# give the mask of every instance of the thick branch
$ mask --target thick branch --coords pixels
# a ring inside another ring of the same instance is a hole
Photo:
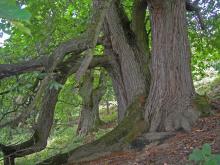
[[[0,64],[0,79],[1,79],[15,75],[21,74],[27,72],[36,71],[40,71],[44,70],[47,66],[48,61],[48,57],[44,56],[36,60],[32,60],[18,64]]]
[[[45,56],[35,60],[32,60],[18,64],[0,64],[0,80],[11,76],[18,75],[29,72],[38,71],[45,71],[45,70],[47,67],[48,61],[48,57]],[[75,56],[70,58],[64,62],[58,65],[60,66],[57,67],[57,71],[64,69],[66,67],[67,67],[66,70],[69,67],[73,67],[78,69],[82,61],[82,59],[81,58],[79,62],[79,55],[75,55]],[[95,67],[96,65],[103,66],[107,64],[108,60],[108,58],[107,57],[99,56],[94,56],[94,60],[93,58],[89,67]],[[3,95],[8,93],[12,91],[13,90],[6,90],[8,91],[1,92],[0,95]],[[74,65],[76,64],[77,66]]]
[[[41,150],[45,148],[47,143],[47,139],[53,122],[53,116],[56,103],[59,92],[59,90],[53,89],[51,89],[49,85],[51,81],[55,80],[63,84],[65,81],[67,77],[67,73],[65,74],[63,73],[61,78],[58,74],[55,78],[50,77],[46,77],[43,81],[34,101],[29,108],[30,109],[34,109],[38,111],[41,110],[38,119],[37,123],[35,127],[35,131],[33,135],[29,140],[17,145],[7,146],[5,146],[2,150],[4,154],[5,157],[15,158],[16,157],[21,157]]]
[[[80,66],[83,59],[82,57],[81,59],[79,55],[71,59],[69,59],[65,62],[60,65],[59,66],[57,70],[57,71],[67,73],[70,69],[72,74],[76,72]],[[12,125],[12,126],[17,125],[25,119],[29,117],[33,110],[27,110],[27,109],[24,111],[19,115],[15,118],[7,122],[3,123],[0,124],[0,128],[3,128],[7,126]],[[107,56],[94,56],[89,66],[89,69],[91,69],[98,66],[103,67],[108,67],[109,58],[111,57]],[[6,92],[11,92],[11,90],[7,91],[1,93],[4,94]]]
[[[93,14],[90,22],[88,26],[89,28],[80,36],[64,43],[59,46],[58,47],[54,52],[50,58],[50,62],[51,62],[49,66],[48,71],[53,71],[56,67],[58,64],[62,62],[66,54],[71,53],[71,52],[74,54],[78,54],[88,49],[94,48],[98,40],[98,38],[107,10],[108,9],[110,5],[112,0],[94,0],[93,3]]]
[[[26,72],[38,70],[42,70],[42,69],[46,68],[46,71],[51,72],[53,72],[57,67],[59,65],[63,62],[65,55],[71,53],[75,55],[75,54],[79,54],[88,49],[94,48],[97,43],[98,39],[98,38],[104,18],[108,8],[109,7],[112,0],[94,0],[93,7],[93,15],[90,22],[88,26],[89,28],[83,34],[76,38],[74,38],[66,42],[60,44],[49,58],[49,60],[45,57],[38,59],[40,60],[25,62],[27,63],[14,65],[2,64],[0,66],[0,79],[14,75],[19,74]]]

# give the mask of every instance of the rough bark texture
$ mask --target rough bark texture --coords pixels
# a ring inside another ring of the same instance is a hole
[[[149,86],[150,82],[150,75],[148,65],[148,53],[146,50],[146,45],[142,48],[142,39],[140,33],[143,34],[145,29],[140,25],[141,30],[137,28],[134,28],[136,33],[133,32],[130,27],[129,22],[125,13],[119,1],[118,1],[112,5],[107,14],[106,19],[106,23],[105,32],[106,36],[111,36],[107,39],[108,41],[108,45],[106,48],[106,53],[112,57],[111,59],[110,66],[111,66],[110,73],[113,82],[113,86],[117,97],[119,108],[119,122],[123,119],[125,115],[127,107],[132,103],[134,98],[142,94],[144,95],[148,93]],[[141,15],[143,15],[138,22],[144,21],[145,12],[143,9]],[[136,34],[140,37],[136,37],[135,34]]]
[[[99,116],[99,104],[103,95],[105,94],[105,79],[104,74],[100,74],[100,81],[98,87],[97,86],[94,90],[93,83],[93,79],[92,74],[91,72],[87,72],[84,77],[84,79],[81,87],[79,92],[81,97],[82,97],[83,103],[80,118],[77,131],[77,134],[81,135],[85,135],[87,134],[96,128],[99,124],[103,123],[102,122]]]
[[[192,81],[190,62],[191,53],[187,34],[186,17],[186,9],[184,0],[169,0],[165,1],[155,0],[149,0],[152,26],[153,45],[152,56],[152,82],[146,108],[145,119],[151,124],[150,130],[151,132],[158,131],[171,131],[181,129],[190,130],[192,124],[194,123],[198,116],[194,105],[193,100],[195,93]]]
[[[149,42],[149,37],[146,30],[146,17],[147,1],[145,0],[134,0],[133,6],[132,17],[132,23],[131,25],[133,33],[134,31],[136,42],[140,50],[141,50],[143,54],[147,54],[149,56],[146,58],[149,58],[150,51]]]
[[[93,90],[93,107],[96,113],[96,115],[95,126],[98,127],[104,124],[105,123],[101,120],[99,110],[99,105],[101,100],[104,95],[105,95],[107,86],[106,87],[107,76],[105,72],[103,71],[101,71],[99,79],[99,83],[97,87]]]

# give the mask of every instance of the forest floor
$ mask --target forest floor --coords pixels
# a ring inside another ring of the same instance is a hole
[[[185,133],[187,132],[179,132],[174,136],[167,139],[161,144],[157,145],[155,144],[151,144],[146,146],[140,151],[136,150],[132,150],[112,153],[112,154],[92,161],[86,162],[81,162],[80,165],[186,165],[188,162],[188,157],[192,150],[196,148],[201,148],[202,144],[209,143],[212,148],[212,153],[220,153],[220,111],[214,115],[209,117],[200,118],[193,128],[191,132]]]

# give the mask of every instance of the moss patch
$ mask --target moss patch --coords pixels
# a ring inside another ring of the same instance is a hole
[[[203,117],[210,116],[212,113],[212,107],[210,103],[209,98],[205,95],[200,95],[196,94],[198,95],[193,99],[194,106],[197,108],[194,108],[200,112],[200,116]]]

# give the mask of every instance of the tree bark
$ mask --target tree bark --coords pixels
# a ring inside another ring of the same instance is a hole
[[[93,84],[93,79],[92,74],[90,71],[85,74],[83,82],[79,92],[81,97],[82,97],[83,103],[80,118],[77,131],[77,134],[82,135],[86,135],[93,130],[103,123],[100,118],[99,113],[99,104],[101,100],[101,99],[105,93],[105,76],[103,72],[100,75],[100,81],[98,86],[94,89]]]
[[[33,71],[40,71],[44,70],[47,66],[48,62],[48,57],[44,56],[38,59],[34,60],[29,60],[31,61],[24,62],[20,64],[0,64],[0,80],[4,78],[9,77],[15,75],[16,75]]]
[[[134,100],[138,96],[143,95],[143,96],[147,95],[149,91],[150,81],[150,74],[148,64],[149,53],[146,45],[141,42],[147,43],[147,38],[143,37],[141,39],[140,34],[145,33],[144,25],[145,19],[146,7],[141,8],[141,13],[134,12],[135,18],[141,15],[141,18],[137,21],[141,28],[134,27],[134,32],[130,27],[128,19],[121,6],[120,1],[118,1],[112,5],[107,14],[106,18],[105,27],[104,29],[107,42],[105,49],[107,55],[111,56],[110,66],[109,73],[111,77],[113,82],[113,86],[115,91],[118,103],[118,115],[119,121],[122,121],[126,113],[127,108]],[[146,42],[142,41],[146,39]]]
[[[106,51],[112,58],[110,69],[116,93],[119,94],[118,98],[122,97],[125,103],[128,108],[123,119],[115,129],[98,140],[89,144],[79,147],[67,153],[58,155],[47,160],[40,164],[73,164],[83,160],[93,159],[98,156],[115,151],[121,150],[128,146],[131,142],[141,134],[149,130],[152,132],[157,131],[171,131],[181,129],[190,130],[190,126],[194,123],[198,116],[194,100],[195,94],[192,79],[190,65],[190,49],[187,34],[185,13],[186,13],[185,4],[185,0],[169,0],[165,1],[157,0],[147,0],[150,7],[152,26],[153,45],[152,68],[152,82],[150,88],[150,93],[144,108],[142,107],[143,101],[142,93],[147,94],[147,88],[146,83],[149,77],[147,77],[148,69],[144,68],[146,62],[141,60],[144,55],[140,54],[132,39],[132,34],[126,27],[130,26],[123,21],[125,21],[117,2],[109,10],[107,18],[107,24],[109,29],[110,45],[105,45]],[[145,120],[143,120],[142,111],[145,110]],[[128,105],[133,99],[133,104]],[[139,94],[141,96],[135,98]]]
[[[158,131],[172,131],[182,129],[189,131],[192,125],[198,117],[193,101],[195,96],[195,92],[192,81],[190,61],[191,56],[190,47],[187,34],[186,17],[186,9],[184,0],[169,0],[165,1],[155,0],[149,0],[148,3],[150,8],[152,27],[153,44],[152,57],[152,81],[150,89],[150,92],[146,106],[145,119],[151,125],[150,130],[151,132]]]

